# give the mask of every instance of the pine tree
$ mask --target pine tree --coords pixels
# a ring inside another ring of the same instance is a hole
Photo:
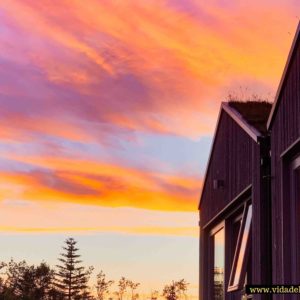
[[[56,266],[58,270],[56,273],[56,285],[64,294],[66,299],[70,300],[85,299],[87,298],[86,292],[88,288],[87,284],[91,273],[93,269],[92,267],[87,269],[82,266],[80,266],[81,260],[79,260],[80,256],[76,247],[77,242],[72,238],[68,238],[65,242],[65,246],[63,247],[64,253],[61,253],[59,260],[62,264]]]

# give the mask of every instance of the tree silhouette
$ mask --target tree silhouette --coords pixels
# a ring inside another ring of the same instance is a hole
[[[156,290],[152,291],[151,290],[151,294],[150,299],[153,300],[157,300],[159,296],[159,292]]]
[[[182,279],[180,280],[175,283],[177,288],[177,292],[180,300],[180,297],[181,299],[183,295],[185,299],[186,298],[186,294],[188,283],[183,279]]]
[[[217,266],[214,270],[214,296],[216,300],[222,300],[224,296],[224,269],[222,268],[217,268]]]
[[[97,280],[96,287],[98,298],[99,300],[103,300],[105,296],[106,293],[107,295],[109,291],[109,287],[115,282],[111,280],[106,281],[106,276],[102,270],[97,275]]]
[[[24,260],[16,263],[12,258],[8,263],[0,262],[0,300],[96,300],[96,298],[92,295],[88,283],[93,267],[87,268],[80,266],[81,262],[76,245],[78,243],[72,238],[67,238],[63,247],[63,251],[59,258],[61,264],[56,266],[56,271],[47,264],[43,262],[38,265],[30,265]],[[122,276],[118,283],[118,289],[115,293],[118,300],[124,300],[124,298],[132,300],[138,300],[139,295],[136,291],[140,284]],[[174,281],[170,284],[165,286],[163,290],[163,295],[166,300],[181,300],[186,294],[188,283],[183,279],[178,281]],[[97,276],[97,283],[93,286],[96,290],[98,300],[105,300],[105,295],[108,294],[110,286],[115,282],[107,279],[102,269]],[[150,300],[157,300],[159,297],[159,291],[151,292]],[[218,298],[218,292],[214,295]],[[108,300],[114,300],[112,297]]]
[[[163,295],[166,299],[167,300],[177,300],[178,298],[176,291],[176,286],[174,281],[171,281],[173,282],[169,285],[166,285],[163,290]]]
[[[1,276],[0,278],[0,296],[3,292],[4,286],[4,280]],[[6,263],[2,262],[0,262],[0,272],[6,265]],[[3,274],[2,271],[1,274]]]
[[[127,284],[128,286],[131,290],[131,300],[135,300],[139,298],[139,294],[137,293],[135,293],[135,291],[138,287],[140,284],[141,283],[136,283],[130,280],[127,280]]]
[[[163,290],[163,295],[166,299],[167,300],[176,300],[180,299],[183,295],[186,296],[186,293],[188,284],[183,278],[182,280],[176,281],[171,281],[173,282],[169,285],[166,285]]]
[[[28,265],[25,261],[18,262],[18,263],[12,260],[7,264],[0,264],[2,268],[6,267],[6,271],[4,273],[4,279],[1,280],[0,299],[13,300],[21,299],[22,300],[55,300],[59,300],[63,298],[52,298],[50,293],[54,293],[54,289],[52,285],[53,280],[54,276],[54,271],[44,262],[37,266],[32,265]]]
[[[64,253],[61,253],[59,260],[62,264],[56,266],[58,270],[56,274],[56,287],[65,295],[66,299],[71,300],[87,299],[88,295],[88,288],[87,284],[93,269],[92,267],[87,269],[82,266],[80,266],[81,260],[79,260],[80,256],[81,255],[77,254],[79,249],[75,247],[77,243],[73,238],[69,238],[65,240],[65,246],[63,246]]]
[[[118,283],[118,292],[117,290],[116,294],[119,300],[122,300],[124,295],[126,292],[128,285],[128,281],[125,277],[121,277],[121,278]]]

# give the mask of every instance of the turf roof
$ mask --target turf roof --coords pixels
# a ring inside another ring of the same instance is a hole
[[[233,100],[235,101],[230,101],[229,100],[228,105],[237,111],[247,122],[248,123],[255,128],[264,135],[267,131],[267,123],[268,119],[272,106],[273,105],[269,102],[265,101],[239,101]]]

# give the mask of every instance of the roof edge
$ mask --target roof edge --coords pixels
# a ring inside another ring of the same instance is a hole
[[[248,123],[246,119],[235,109],[229,106],[230,105],[226,102],[222,102],[222,107],[240,127],[256,142],[258,142],[258,137],[262,136],[262,135],[258,130]]]
[[[286,81],[287,74],[289,70],[291,62],[295,52],[296,48],[297,45],[300,40],[300,21],[299,21],[294,38],[286,62],[281,78],[272,107],[267,123],[267,130],[269,130],[272,125],[274,117],[276,113],[279,103],[279,99],[281,95],[285,81]]]
[[[206,167],[204,179],[202,189],[198,206],[199,211],[202,200],[204,187],[206,183],[208,172],[210,165],[215,145],[216,137],[219,129],[222,112],[226,112],[247,134],[257,143],[262,134],[247,122],[242,116],[242,115],[233,108],[230,107],[227,102],[222,102],[220,108],[215,130],[213,137],[212,144],[209,155],[208,162]]]
[[[209,156],[206,167],[203,184],[202,187],[201,193],[198,206],[198,211],[200,208],[200,206],[202,201],[203,193],[203,189],[206,183],[208,172],[209,169],[212,156],[212,154],[214,150],[215,143],[218,130],[219,129],[221,116],[223,111],[222,104],[221,105],[219,111],[218,116],[214,133],[212,141],[212,143],[210,151]]]

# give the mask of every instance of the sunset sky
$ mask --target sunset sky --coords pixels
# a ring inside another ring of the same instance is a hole
[[[174,279],[185,278],[190,284],[190,294],[197,295],[198,265],[198,225],[197,205],[220,103],[231,92],[245,97],[254,93],[273,101],[300,14],[298,0],[235,1],[219,0],[204,1],[188,0],[109,0],[1,0],[0,5],[0,237],[0,259],[5,260],[13,257],[35,263],[46,260],[54,265],[65,237],[72,236],[77,239],[86,265],[93,264],[97,270],[103,269],[109,277],[116,279],[124,275],[142,283],[141,289],[146,293]]]

